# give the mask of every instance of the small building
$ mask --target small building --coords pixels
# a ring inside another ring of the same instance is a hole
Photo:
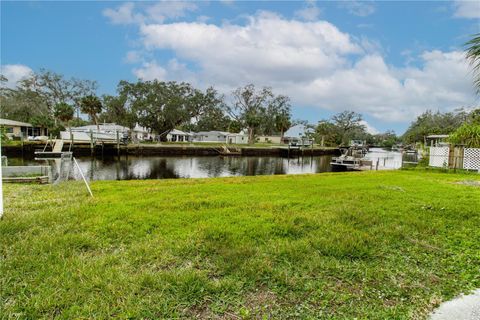
[[[425,137],[425,146],[437,147],[444,146],[448,146],[448,139],[449,135],[440,134],[438,135],[429,135]]]
[[[48,128],[36,127],[29,123],[12,120],[6,119],[0,119],[0,127],[5,129],[7,136],[11,139],[17,138],[18,139],[27,139],[30,137],[41,137],[48,136]]]
[[[142,127],[139,125],[137,123],[133,129],[131,138],[133,139],[131,140],[144,141],[152,141],[155,139],[155,135],[151,132],[151,130],[145,127]]]
[[[193,141],[196,142],[209,142],[226,143],[227,141],[227,136],[231,133],[220,131],[203,131],[199,132],[193,133]]]
[[[216,143],[237,144],[248,144],[248,136],[242,132],[238,133],[232,133],[221,131],[202,131],[200,132],[192,133],[194,142],[205,142]]]
[[[192,142],[193,138],[193,135],[194,134],[175,129],[174,129],[168,133],[167,136],[167,141],[172,142]]]
[[[226,143],[231,144],[248,144],[248,136],[242,133],[228,133]]]
[[[257,136],[256,138],[256,142],[261,143],[273,143],[278,144],[282,143],[282,138],[283,137],[274,135],[272,136],[267,136],[263,135],[261,136]]]

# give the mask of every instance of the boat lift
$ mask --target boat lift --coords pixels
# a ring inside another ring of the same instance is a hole
[[[62,165],[65,160],[73,161],[81,176],[91,197],[93,197],[93,194],[87,181],[78,163],[70,150],[72,145],[70,144],[69,151],[63,152],[64,140],[62,139],[55,139],[52,145],[52,141],[47,141],[43,151],[36,151],[35,154],[40,157],[35,157],[35,160],[54,160],[55,162],[59,162],[59,176],[56,182],[59,182],[62,178]],[[65,180],[68,180],[70,168],[65,172],[67,172]],[[52,151],[45,151],[50,144],[52,147]]]

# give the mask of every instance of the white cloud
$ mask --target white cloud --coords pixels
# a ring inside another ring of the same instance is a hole
[[[103,11],[103,15],[110,19],[111,23],[116,24],[131,24],[154,23],[163,23],[168,20],[174,20],[185,16],[188,11],[194,11],[198,8],[194,3],[185,1],[170,1],[162,0],[152,5],[150,4],[127,2],[114,9],[108,8]]]
[[[140,68],[133,69],[133,72],[135,76],[139,79],[146,81],[155,80],[153,79],[162,80],[166,80],[167,70],[161,66],[155,61],[151,61],[153,62],[144,62]]]
[[[147,17],[148,21],[159,23],[163,23],[165,21],[169,19],[177,19],[185,16],[187,11],[196,11],[197,7],[194,3],[190,2],[178,1],[162,1],[146,8],[145,10]]]
[[[225,83],[235,86],[241,83],[247,83],[256,80],[258,84],[269,83],[274,79],[279,82],[290,81],[301,82],[310,81],[320,75],[329,73],[337,67],[341,66],[347,62],[343,55],[361,53],[361,48],[352,42],[349,35],[341,32],[333,25],[327,22],[311,22],[305,23],[292,20],[285,20],[274,14],[263,12],[251,18],[246,25],[229,25],[217,26],[212,24],[190,23],[179,23],[156,25],[142,25],[140,31],[147,49],[170,49],[175,51],[178,57],[191,61],[199,65],[206,76],[215,83]]]
[[[313,21],[317,20],[321,13],[321,10],[316,6],[316,2],[314,1],[307,1],[304,7],[303,8],[298,10],[294,13],[295,17],[299,18],[306,21]]]
[[[146,51],[152,54],[158,50],[172,50],[176,57],[163,66],[153,59],[133,70],[136,76],[147,80],[160,79],[187,81],[201,87],[214,86],[223,93],[228,93],[236,87],[251,83],[260,86],[271,86],[275,92],[289,95],[294,105],[315,108],[337,112],[349,109],[371,116],[382,121],[403,122],[409,121],[426,109],[450,110],[460,106],[467,106],[475,102],[469,69],[462,52],[427,51],[415,58],[417,67],[395,67],[386,63],[379,43],[365,38],[357,39],[340,30],[334,25],[325,21],[306,22],[286,19],[270,12],[260,12],[253,16],[248,16],[245,24],[230,24],[219,25],[195,22],[181,22],[162,24],[144,24],[140,26],[141,43]]]
[[[1,70],[1,74],[8,79],[7,83],[4,85],[9,88],[14,88],[17,84],[17,82],[23,79],[24,79],[33,73],[33,70],[27,66],[19,64],[13,64],[11,65],[2,65],[0,69]]]
[[[180,62],[176,59],[172,59],[164,66],[160,65],[155,59],[151,61],[142,63],[142,66],[133,70],[134,75],[139,79],[146,81],[155,80],[166,81],[175,80],[180,82],[183,81],[187,82],[193,85],[197,85],[197,79],[194,73],[189,70],[185,64]]]
[[[461,18],[477,19],[480,18],[480,1],[476,0],[472,1],[460,0],[455,0],[453,6],[454,4],[454,17]]]
[[[131,2],[128,2],[121,5],[115,9],[108,8],[103,11],[103,15],[110,19],[111,23],[116,24],[127,24],[140,23],[144,21],[144,16],[140,14],[137,14],[133,12],[135,4]]]
[[[373,135],[378,134],[381,132],[378,130],[366,121],[364,120],[363,119],[360,123],[365,126],[365,128],[368,133]]]
[[[370,15],[374,13],[376,9],[373,3],[369,1],[341,1],[339,4],[340,7],[348,10],[348,12],[354,15],[364,17]]]
[[[453,52],[445,53],[438,51],[424,52],[421,57],[423,64],[421,68],[406,68],[398,69],[387,65],[381,56],[375,55],[366,55],[351,68],[339,69],[329,76],[316,79],[305,88],[301,88],[293,94],[305,104],[312,105],[316,103],[321,107],[337,111],[344,109],[349,109],[368,114],[378,119],[393,122],[406,122],[428,109],[450,110],[456,107],[469,104],[474,102],[473,90],[468,72],[468,67],[462,52]]]

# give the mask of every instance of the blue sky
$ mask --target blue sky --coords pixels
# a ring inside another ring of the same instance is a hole
[[[13,82],[33,71],[44,68],[72,77],[97,80],[100,86],[97,94],[114,93],[119,80],[153,79],[187,81],[202,88],[212,85],[226,95],[235,87],[251,83],[261,86],[271,86],[276,93],[289,95],[292,99],[294,117],[314,122],[347,108],[362,113],[373,131],[392,129],[401,134],[415,116],[427,109],[447,111],[463,106],[470,107],[478,104],[471,82],[471,74],[463,57],[462,49],[469,36],[480,31],[480,2],[459,1],[455,2],[399,2],[345,1],[341,2],[285,1],[265,2],[241,1],[168,2],[11,2],[1,1],[1,71]]]

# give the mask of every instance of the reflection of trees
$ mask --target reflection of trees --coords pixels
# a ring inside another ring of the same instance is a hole
[[[196,172],[199,176],[204,176],[200,173],[205,172],[208,177],[216,177],[221,176],[224,172],[228,171],[229,161],[234,158],[228,157],[198,157],[197,160],[198,168],[198,172]]]
[[[149,161],[150,163],[150,170],[146,174],[145,178],[152,179],[167,179],[180,178],[176,173],[174,164],[175,160],[174,158],[162,158],[153,161]]]
[[[161,179],[187,177],[211,177],[241,175],[261,175],[282,174],[300,172],[320,172],[329,171],[331,156],[308,157],[289,159],[274,157],[162,157],[138,157],[134,156],[95,158],[88,158],[78,159],[90,179],[96,180],[109,179],[125,180],[134,179]]]
[[[321,157],[316,157],[314,161],[316,162],[316,173],[325,172],[331,171],[331,167],[330,164],[332,157],[333,156],[319,156]]]
[[[274,164],[274,174],[285,174],[286,172],[286,170],[284,164],[284,159],[280,158],[276,158],[276,160]]]

